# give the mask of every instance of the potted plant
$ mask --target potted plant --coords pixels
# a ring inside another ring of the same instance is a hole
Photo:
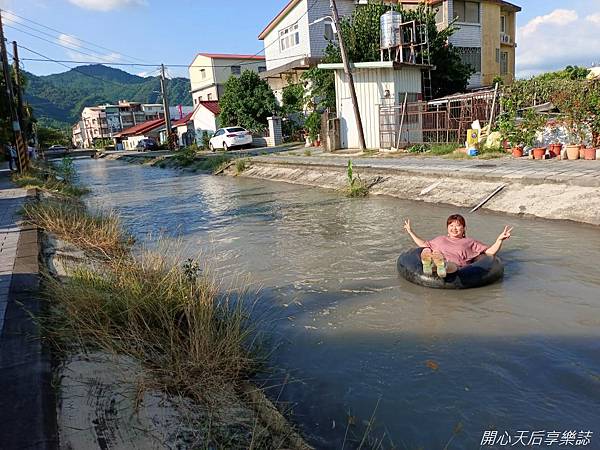
[[[313,110],[308,116],[305,121],[304,125],[306,130],[306,134],[307,134],[310,140],[313,145],[318,142],[319,134],[321,130],[321,115],[317,112]]]
[[[532,146],[536,140],[536,136],[538,132],[545,123],[545,118],[532,109],[526,109],[522,117],[519,121],[516,116],[516,110],[512,101],[508,101],[504,103],[505,109],[499,120],[499,128],[503,138],[512,144],[512,153],[514,157],[519,157],[523,156],[523,146]],[[541,147],[536,151],[533,152],[538,154],[538,159],[542,159],[546,149]]]
[[[568,131],[568,137],[569,141],[566,147],[566,152],[568,159],[579,159],[580,155],[580,146],[585,138],[585,132],[586,126],[585,122],[588,117],[588,106],[586,105],[587,95],[580,81],[576,80],[564,80],[561,89],[557,89],[553,94],[551,98],[552,103],[558,108],[561,113],[564,124]]]

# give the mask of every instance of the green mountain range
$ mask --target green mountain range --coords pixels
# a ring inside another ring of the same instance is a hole
[[[66,72],[44,76],[39,76],[26,72],[27,83],[25,91],[25,101],[31,104],[35,116],[41,125],[60,127],[70,126],[78,120],[84,107],[116,102],[123,100],[147,103],[161,103],[160,92],[160,77],[142,77],[130,74],[121,70],[101,65],[88,65],[74,68]],[[179,104],[186,105],[192,105],[189,78],[174,78],[167,81],[167,93],[170,105],[175,106]]]

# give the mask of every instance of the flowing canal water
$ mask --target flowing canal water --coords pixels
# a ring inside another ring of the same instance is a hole
[[[211,255],[221,275],[245,273],[260,290],[260,304],[269,306],[274,341],[279,343],[270,363],[279,370],[271,374],[269,396],[291,404],[293,419],[316,448],[356,448],[365,436],[370,443],[385,436],[382,448],[467,449],[492,447],[480,444],[485,431],[495,431],[516,441],[521,432],[548,432],[594,431],[589,448],[600,448],[600,230],[588,226],[483,213],[468,214],[460,209],[385,198],[348,199],[335,192],[296,185],[250,179],[187,174],[113,161],[77,161],[81,180],[93,189],[89,202],[118,210],[127,226],[143,241],[160,232],[181,237],[191,251]],[[445,217],[458,211],[466,216],[468,235],[491,244],[507,223],[515,228],[501,255],[506,264],[505,280],[485,288],[458,291],[437,291],[413,285],[396,275],[397,254],[414,246],[402,227],[404,218],[410,218],[416,233],[427,239],[445,233]]]

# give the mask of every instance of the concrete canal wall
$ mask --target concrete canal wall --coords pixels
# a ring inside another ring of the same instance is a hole
[[[482,207],[491,211],[517,215],[526,215],[548,219],[567,220],[600,226],[600,179],[578,176],[553,179],[518,170],[506,174],[472,170],[445,170],[432,167],[428,169],[404,167],[361,167],[355,164],[354,169],[367,184],[378,181],[370,190],[371,195],[387,195],[403,199],[468,207],[473,207],[504,183],[505,187]],[[307,164],[269,158],[253,159],[251,167],[240,175],[247,177],[265,179],[332,189],[343,189],[347,184],[346,167],[340,164],[332,165],[311,163]]]

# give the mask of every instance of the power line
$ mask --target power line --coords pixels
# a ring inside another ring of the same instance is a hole
[[[89,53],[84,51],[77,47],[73,44],[69,44],[73,46],[72,47],[56,42],[50,40],[26,31],[15,27],[10,25],[5,25],[7,28],[11,28],[27,35],[41,40],[56,46],[69,50],[77,52],[77,53],[89,56],[93,58],[102,58],[101,55]],[[135,63],[131,65],[136,65]]]
[[[22,58],[22,60],[40,62],[52,62],[65,65],[61,63],[84,64],[99,64],[117,66],[152,67],[157,67],[156,63],[152,64],[146,63],[121,63],[102,61],[87,61],[65,60],[58,60],[49,58],[36,52],[31,51],[45,59],[27,58]],[[279,40],[275,40],[257,52],[245,58],[228,65],[211,65],[177,64],[164,64],[169,67],[206,68],[228,68],[232,65],[237,65],[244,66],[257,64],[257,61],[248,61],[248,59],[253,58],[264,52],[273,45],[279,43]],[[95,50],[80,46],[78,47],[72,44],[75,48],[57,43],[10,25],[4,25],[15,30],[36,38],[56,46],[95,58],[101,55],[84,52],[79,48],[83,48],[91,51]],[[125,56],[129,56],[124,53],[107,48],[79,38],[78,37],[44,25],[16,14],[8,11],[11,15],[30,22],[42,27],[62,34],[66,34],[81,41],[105,50]],[[303,14],[294,22],[289,26],[292,26],[296,24],[315,7],[319,0],[314,0]],[[268,59],[274,61],[307,56],[304,54]],[[18,24],[36,32],[44,34],[48,36],[56,37],[40,30],[37,30],[24,24]],[[131,58],[142,61],[138,58],[130,57]],[[70,69],[74,67],[64,66]],[[32,50],[22,47],[30,51]]]
[[[64,60],[53,60],[56,62],[79,64],[100,64],[112,66],[125,66],[156,67],[158,64],[146,64],[124,63],[118,63],[99,61]],[[228,68],[232,65],[208,65],[170,64],[165,63],[165,66],[173,68],[185,68],[189,67],[202,68]],[[306,57],[306,54],[297,54],[276,58],[269,58],[269,61],[275,61],[293,58]],[[47,61],[46,59],[28,58],[21,58],[21,60],[42,62]],[[263,60],[252,61],[241,64],[231,64],[234,65],[243,65],[241,66],[256,64]]]
[[[114,81],[100,78],[90,74],[83,72],[79,70],[75,67],[71,67],[58,61],[48,57],[42,54],[28,48],[24,46],[20,45],[20,47],[43,58],[47,61],[53,62],[88,77],[93,78],[102,82],[105,82],[113,84],[117,86],[122,87],[123,85]]]
[[[140,61],[144,61],[145,60],[120,52],[118,52],[109,48],[101,46],[92,42],[85,40],[74,35],[69,33],[65,33],[62,31],[52,28],[40,23],[24,17],[16,14],[11,11],[5,10],[11,15],[27,21],[44,28],[61,34],[66,34],[77,39],[82,42],[89,44],[104,50],[115,53],[118,53],[129,58]],[[16,22],[13,19],[12,22]]]

